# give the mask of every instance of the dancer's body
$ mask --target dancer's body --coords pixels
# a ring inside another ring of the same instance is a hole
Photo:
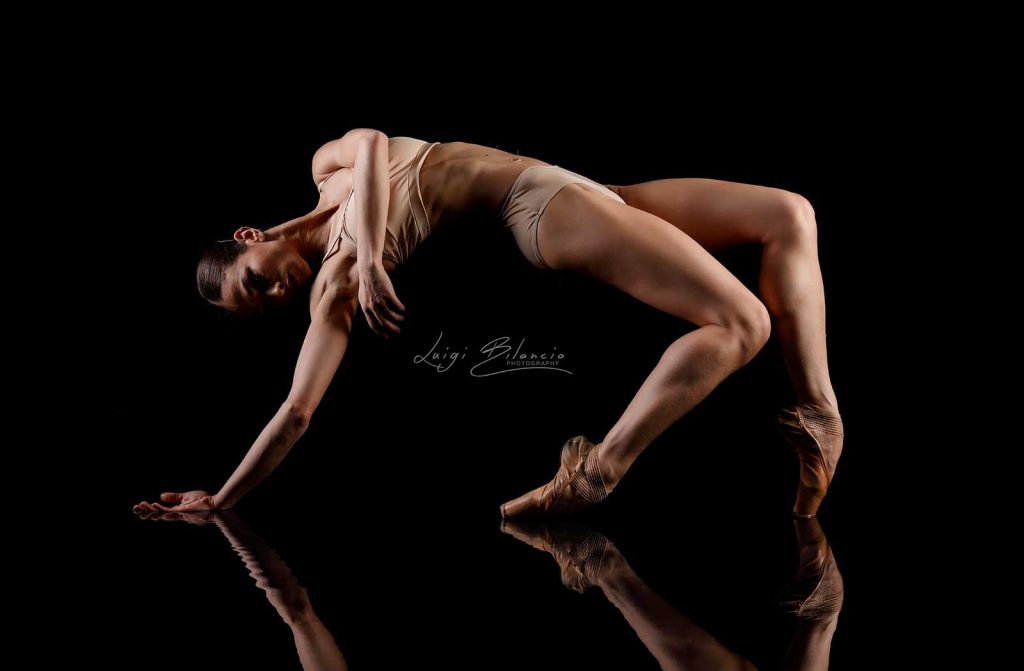
[[[842,444],[842,425],[826,362],[824,293],[818,263],[814,211],[802,195],[774,188],[704,179],[667,179],[626,186],[605,185],[541,161],[470,143],[431,143],[358,128],[318,149],[311,168],[321,196],[314,211],[265,231],[244,227],[203,256],[197,273],[200,292],[209,301],[244,313],[289,300],[299,284],[311,282],[310,307],[312,322],[300,352],[290,393],[236,470],[216,495],[199,491],[163,494],[161,500],[180,510],[229,508],[276,467],[305,430],[345,353],[358,302],[371,328],[383,337],[400,329],[403,308],[386,273],[402,262],[428,234],[446,222],[463,217],[499,217],[529,261],[537,267],[578,272],[614,286],[644,302],[699,327],[672,343],[605,438],[597,445],[581,436],[564,445],[562,466],[553,481],[502,506],[503,516],[572,512],[602,500],[610,493],[639,454],[660,434],[757,353],[767,339],[774,319],[798,403],[784,413],[783,430],[800,455],[801,477],[794,513],[813,516],[830,482]],[[764,247],[760,287],[764,304],[712,256],[711,252],[754,241]],[[141,508],[168,509],[160,504],[142,503]]]

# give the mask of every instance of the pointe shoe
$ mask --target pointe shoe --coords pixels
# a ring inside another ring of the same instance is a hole
[[[530,515],[550,515],[572,513],[600,502],[610,493],[606,486],[598,466],[596,445],[581,435],[568,439],[562,447],[560,466],[554,478],[546,484],[503,504],[501,508],[502,519]]]
[[[580,593],[597,584],[604,573],[614,563],[611,559],[615,552],[614,547],[604,535],[566,520],[515,519],[502,521],[501,526],[502,531],[535,548],[550,554],[559,565],[562,584],[572,590]]]
[[[831,484],[843,446],[844,429],[841,417],[809,403],[802,403],[782,410],[778,417],[778,427],[785,438],[796,451],[800,464],[799,486],[793,512],[794,516],[806,518],[815,516]]]
[[[844,592],[843,580],[827,540],[816,518],[799,518],[794,520],[799,547],[800,562],[793,578],[783,589],[779,602],[784,611],[795,614],[798,618],[819,620],[832,618],[841,610]]]

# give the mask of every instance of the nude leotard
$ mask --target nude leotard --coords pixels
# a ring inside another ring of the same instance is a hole
[[[557,165],[529,166],[520,173],[510,189],[501,208],[500,217],[506,229],[510,230],[517,245],[530,263],[540,269],[552,269],[542,255],[538,245],[538,231],[542,216],[551,200],[568,184],[585,184],[602,196],[624,204],[620,196],[603,184]]]
[[[388,137],[389,158],[388,163],[390,190],[383,255],[398,265],[405,261],[416,247],[430,234],[431,229],[420,189],[419,173],[427,154],[439,142],[429,142],[409,137]],[[324,262],[337,251],[340,240],[343,236],[356,245],[355,228],[347,220],[348,209],[355,191],[353,187],[341,212],[340,230],[329,247]],[[318,190],[322,191],[324,185],[335,173],[333,173],[318,184]]]
[[[390,259],[397,265],[405,261],[416,247],[430,234],[431,228],[420,189],[420,170],[429,151],[438,144],[409,137],[389,137],[389,168],[390,194],[383,257]],[[506,228],[510,230],[517,245],[530,263],[539,268],[551,268],[541,254],[537,241],[538,229],[542,215],[550,202],[565,185],[577,183],[587,185],[603,196],[622,203],[623,199],[603,184],[556,165],[529,166],[518,175],[507,194],[500,211],[500,218]],[[335,237],[324,260],[336,253],[341,237],[345,237],[355,244],[354,230],[347,220],[348,209],[355,191],[354,187],[341,211],[340,231]],[[317,185],[321,191],[333,173]]]

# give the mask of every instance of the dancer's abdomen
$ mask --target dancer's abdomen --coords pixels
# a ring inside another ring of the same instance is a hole
[[[420,186],[425,206],[430,216],[432,227],[437,227],[449,221],[468,216],[496,216],[512,184],[523,169],[533,165],[550,165],[543,160],[517,155],[487,146],[460,142],[450,142],[434,147],[420,170]]]

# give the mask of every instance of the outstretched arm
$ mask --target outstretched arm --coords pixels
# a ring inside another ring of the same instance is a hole
[[[313,414],[334,376],[347,348],[354,310],[355,298],[350,289],[332,288],[327,290],[317,307],[298,358],[290,393],[271,421],[263,431],[233,474],[214,497],[216,508],[230,508],[246,493],[273,471],[305,431]]]
[[[272,472],[304,433],[315,410],[334,376],[347,348],[356,301],[356,287],[352,285],[328,287],[315,310],[298,358],[291,389],[286,400],[258,437],[234,472],[220,490],[214,496],[202,491],[161,494],[163,503],[177,504],[170,507],[157,503],[144,502],[136,506],[137,510],[189,511],[231,508],[250,490]]]
[[[357,266],[361,281],[359,300],[371,329],[383,338],[399,331],[404,309],[383,266],[383,252],[390,195],[388,137],[380,131],[364,128],[350,130],[345,135],[322,146],[315,154],[313,160],[313,179],[319,182],[340,169],[349,168],[353,170],[353,188],[352,203],[349,213],[357,241]]]

